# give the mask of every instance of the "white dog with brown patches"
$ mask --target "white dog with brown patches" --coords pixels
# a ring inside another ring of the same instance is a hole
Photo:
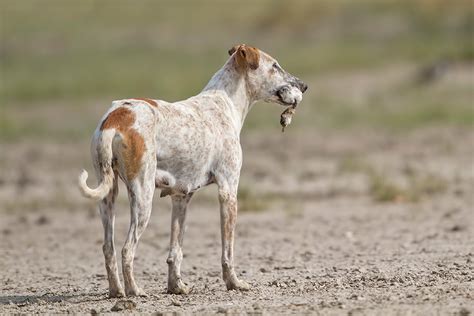
[[[187,206],[195,191],[212,183],[217,183],[220,206],[222,245],[222,262],[223,278],[228,289],[249,290],[249,284],[237,278],[234,268],[233,247],[237,213],[237,193],[242,160],[240,133],[245,118],[252,105],[259,100],[294,106],[302,100],[302,94],[307,88],[306,84],[283,70],[275,59],[258,49],[244,45],[238,45],[229,50],[230,57],[223,67],[215,74],[200,94],[183,101],[171,103],[159,100],[145,99],[129,99],[114,101],[108,112],[104,115],[93,136],[91,148],[92,160],[99,182],[98,188],[90,189],[86,183],[88,175],[85,169],[79,177],[79,186],[84,196],[100,201],[100,212],[105,234],[103,248],[109,284],[109,297],[145,295],[133,278],[133,261],[138,242],[148,223],[152,207],[152,200],[155,188],[161,189],[161,196],[171,195],[172,201],[172,211],[170,249],[167,261],[169,267],[168,293],[186,294],[190,291],[181,278],[180,267],[183,257],[182,249]],[[125,292],[120,284],[114,245],[114,204],[118,191],[118,176],[126,183],[131,209],[131,220],[127,238],[122,250],[122,264]]]

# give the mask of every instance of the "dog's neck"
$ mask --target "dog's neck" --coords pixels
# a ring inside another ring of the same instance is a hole
[[[233,111],[237,117],[238,122],[236,122],[239,133],[241,129],[245,119],[252,105],[256,102],[249,91],[246,79],[245,73],[243,73],[238,69],[232,56],[221,69],[213,75],[213,76],[201,93],[206,92],[217,93],[222,92],[226,94],[230,99],[232,101]]]

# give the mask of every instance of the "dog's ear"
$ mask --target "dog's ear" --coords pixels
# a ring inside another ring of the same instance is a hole
[[[248,67],[254,70],[258,68],[259,66],[260,53],[259,53],[258,49],[243,44],[241,45],[237,45],[229,50],[229,55],[236,54],[235,56],[237,63],[239,67],[245,69]]]

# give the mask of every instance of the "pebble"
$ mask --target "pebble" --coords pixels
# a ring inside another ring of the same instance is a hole
[[[171,303],[172,305],[177,306],[182,306],[182,303],[180,301],[173,299],[172,298]]]
[[[128,310],[132,310],[136,308],[136,303],[130,300],[119,300],[111,309],[111,311],[119,311]]]
[[[217,312],[218,313],[227,313],[227,309],[223,307],[218,307]]]
[[[254,310],[262,310],[262,308],[260,304],[256,303],[254,303],[253,306],[252,306]]]

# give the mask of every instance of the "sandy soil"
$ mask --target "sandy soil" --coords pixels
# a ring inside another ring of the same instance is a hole
[[[408,135],[391,136],[361,132],[348,135],[300,134],[292,130],[286,135],[244,135],[244,168],[242,176],[241,212],[239,216],[236,244],[236,263],[238,274],[252,285],[252,291],[243,293],[227,291],[220,277],[220,246],[218,206],[214,187],[206,188],[193,202],[189,213],[182,271],[185,282],[195,287],[189,296],[165,295],[170,214],[168,201],[157,197],[150,224],[141,241],[135,266],[137,280],[148,294],[148,298],[131,298],[136,305],[132,311],[138,313],[169,313],[302,314],[451,314],[468,315],[474,311],[473,148],[474,133],[470,131],[434,130]],[[118,300],[106,298],[107,283],[101,250],[102,228],[94,206],[80,197],[74,183],[81,167],[89,168],[87,144],[2,144],[0,175],[0,313],[109,313]],[[125,194],[122,189],[118,205],[116,229],[118,246],[123,243],[129,216]],[[373,180],[374,171],[399,189],[393,198],[381,198]],[[415,187],[409,183],[414,177],[419,184]]]

